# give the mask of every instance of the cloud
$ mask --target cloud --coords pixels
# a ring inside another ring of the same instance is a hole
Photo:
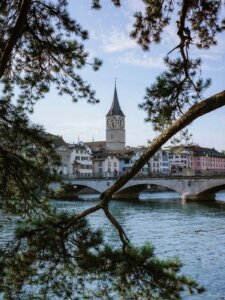
[[[118,58],[120,63],[122,63],[136,66],[150,68],[154,68],[163,69],[165,66],[163,61],[163,57],[161,56],[154,57],[147,54],[140,55],[133,52],[131,53],[127,53],[122,56],[121,56]]]
[[[217,64],[213,63],[213,64],[208,63],[210,62],[206,63],[207,62],[203,61],[202,66],[202,70],[208,71],[212,72],[212,71],[216,73],[216,72],[220,72],[225,70],[225,66],[220,64],[219,62],[220,62],[219,60]]]
[[[92,31],[91,35],[93,39],[103,42],[101,46],[104,52],[108,53],[121,52],[129,49],[133,49],[137,47],[136,43],[129,37],[129,35],[128,31],[120,31],[120,30],[113,27],[112,27],[110,31],[106,33],[97,33],[96,31]]]
[[[172,49],[179,44],[179,39],[177,33],[177,29],[176,25],[172,22],[164,29],[164,31],[162,35],[162,39],[163,43],[164,43],[168,46],[172,48]]]
[[[202,56],[200,57],[206,60],[214,61],[218,61],[222,60],[224,56],[225,42],[225,34],[223,33],[218,40],[218,44],[214,46],[211,46],[211,48],[206,50],[196,49],[193,52],[197,55]]]
[[[135,20],[132,14],[137,11],[144,11],[145,6],[142,2],[134,0],[127,0],[125,4],[122,8],[124,11],[123,15],[124,15],[123,21],[127,20],[121,29],[121,25],[117,27],[112,26],[110,29],[106,27],[100,30],[91,30],[90,33],[91,38],[99,42],[100,42],[100,46],[102,50],[106,53],[114,53],[128,51],[126,50],[140,49],[140,46],[132,39],[131,39],[129,35],[133,28],[133,23],[134,25]],[[175,25],[170,25],[166,27],[164,32],[162,36],[162,46],[169,50],[173,47],[179,43],[177,35],[177,29]],[[152,44],[153,48],[158,46],[153,45]]]
[[[217,72],[221,71],[225,69],[225,64],[223,63],[225,58],[225,52],[224,54],[225,44],[225,35],[223,32],[218,39],[218,44],[214,46],[211,46],[210,49],[199,49],[194,46],[196,45],[193,45],[191,50],[192,57],[196,57],[194,58],[200,57],[202,60],[202,69],[205,70],[210,71]]]
[[[117,31],[118,30],[113,30],[111,34],[108,37],[103,44],[103,48],[106,52],[110,53],[115,52],[122,51],[135,48],[136,47],[137,47],[136,43],[132,40],[130,38],[128,34],[127,35],[123,32]]]

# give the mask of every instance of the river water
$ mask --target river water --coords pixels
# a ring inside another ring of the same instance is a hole
[[[213,202],[203,201],[199,203],[193,202],[186,203],[182,202],[179,195],[173,192],[141,194],[140,199],[135,200],[123,201],[114,200],[110,205],[111,211],[123,227],[133,244],[137,245],[141,245],[150,240],[155,247],[156,253],[160,258],[167,258],[178,256],[181,260],[183,264],[182,273],[190,275],[202,285],[206,288],[206,292],[202,295],[184,296],[183,299],[198,300],[225,300],[225,193],[218,193],[216,197],[217,201]],[[102,212],[96,212],[89,217],[91,225],[95,228],[100,227],[105,233],[106,239],[114,244],[119,244],[119,239],[117,233],[106,218]],[[73,202],[67,201],[58,201],[52,202],[58,210],[81,211],[97,203],[93,196],[87,196],[86,200],[78,200]],[[12,224],[5,215],[0,215],[0,222],[5,224],[0,239],[0,243],[3,243],[10,238]]]

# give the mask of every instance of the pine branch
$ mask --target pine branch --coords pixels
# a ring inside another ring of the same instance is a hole
[[[104,205],[103,208],[105,214],[108,219],[109,219],[112,224],[117,230],[119,234],[119,236],[123,246],[122,247],[124,256],[126,253],[126,248],[130,246],[130,242],[125,232],[122,227],[117,221],[114,217],[110,212],[108,208],[108,205]]]

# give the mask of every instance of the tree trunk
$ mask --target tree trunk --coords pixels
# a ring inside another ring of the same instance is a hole
[[[22,0],[21,5],[19,10],[19,14],[15,25],[11,35],[7,43],[0,58],[0,80],[2,77],[6,69],[7,65],[10,60],[10,59],[13,49],[15,46],[20,37],[26,21],[27,15],[29,11],[31,4],[31,0]]]

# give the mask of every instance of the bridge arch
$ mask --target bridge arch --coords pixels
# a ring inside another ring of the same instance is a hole
[[[79,179],[70,181],[70,185],[71,184],[74,186],[86,188],[89,188],[97,192],[97,193],[101,193],[111,185],[111,183],[109,184],[105,181],[107,180],[102,181],[104,180],[97,181],[99,180],[95,180],[87,179],[87,177],[85,181],[85,179]]]
[[[126,186],[118,191],[113,197],[113,198],[128,199],[136,199],[140,196],[138,195],[145,190],[150,186],[161,187],[166,188],[171,191],[175,191],[169,187],[168,187],[164,185],[163,186],[158,184],[152,184],[154,183],[148,184],[144,183],[140,184],[134,183],[135,184],[126,187]]]
[[[122,192],[135,190],[135,188],[139,189],[141,191],[148,187],[150,185],[158,186],[163,187],[176,192],[180,194],[182,194],[182,187],[178,184],[172,181],[167,180],[163,179],[162,180],[158,179],[152,179],[142,180],[144,179],[136,180],[136,179],[128,182],[119,192]]]
[[[225,183],[223,184],[216,185],[213,187],[211,187],[199,193],[199,196],[205,197],[203,196],[207,195],[214,195],[219,192],[225,190]]]
[[[102,192],[100,191],[91,185],[88,185],[83,182],[81,183],[69,182],[68,180],[67,182],[61,183],[53,183],[50,185],[50,189],[54,192],[51,194],[53,198],[58,198],[67,199],[65,198],[71,199],[76,198],[78,193],[87,188],[91,189],[93,192],[94,193],[98,194]]]
[[[77,193],[85,189],[86,188],[91,189],[94,193],[98,194],[101,193],[101,192],[97,190],[92,187],[85,185],[76,185],[78,184],[74,185],[73,186],[76,192]]]

